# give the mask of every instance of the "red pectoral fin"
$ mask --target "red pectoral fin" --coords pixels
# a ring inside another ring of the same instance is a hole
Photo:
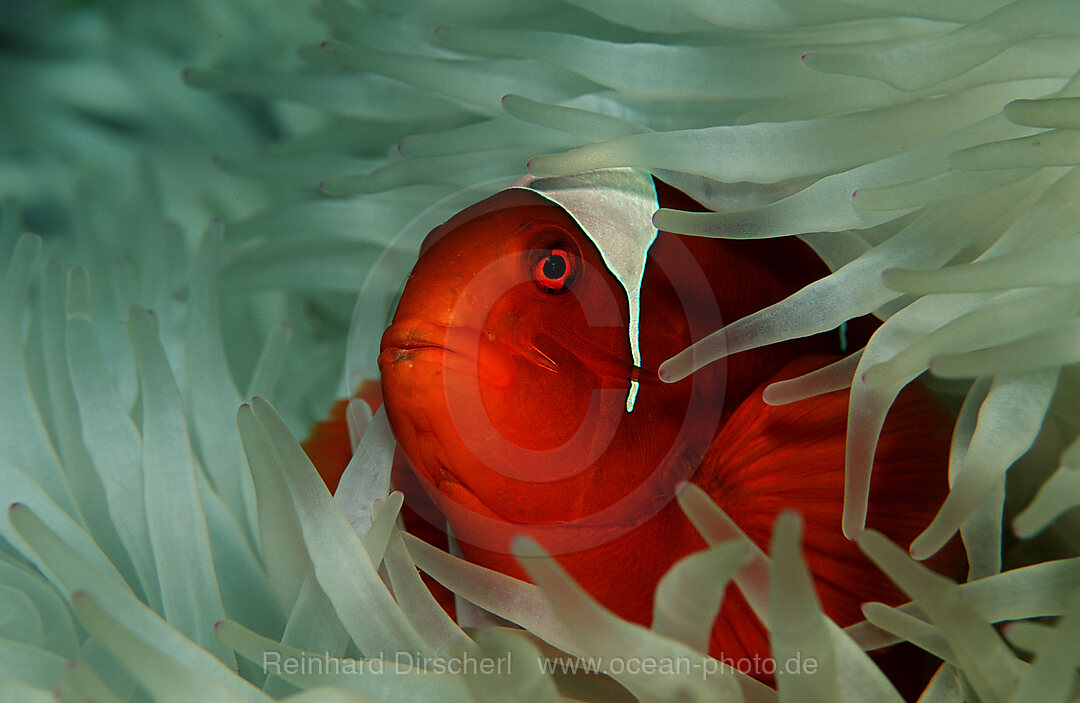
[[[839,391],[781,406],[767,406],[762,399],[763,385],[741,404],[715,438],[701,470],[695,479],[762,549],[767,550],[773,522],[783,508],[797,509],[804,518],[804,555],[814,578],[824,611],[842,627],[862,620],[860,605],[868,600],[896,604],[907,599],[841,532],[848,391]],[[900,394],[887,419],[877,449],[872,479],[868,525],[906,547],[930,521],[947,493],[947,462],[953,418],[935,397],[918,383],[912,383]],[[764,643],[763,630],[739,598],[724,601],[720,622],[714,629],[712,647],[718,651],[754,655]],[[789,378],[828,363],[831,359],[815,358],[796,361],[777,374],[774,380]],[[963,558],[954,544],[937,558],[937,569],[959,576]]]

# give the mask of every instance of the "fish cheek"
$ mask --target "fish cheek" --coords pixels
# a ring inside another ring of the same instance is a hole
[[[581,316],[580,308],[571,297],[552,301],[528,282],[509,291],[491,306],[482,325],[480,356],[482,368],[489,357],[501,357],[512,366],[510,384],[479,384],[480,413],[474,424],[478,431],[494,435],[486,439],[498,458],[506,457],[513,475],[534,477],[538,481],[550,480],[549,452],[564,445],[579,433],[586,418],[589,405],[600,382],[596,375],[569,351],[563,348],[541,350],[533,341],[536,334],[548,328],[553,314],[571,325]],[[559,474],[574,473],[581,467],[569,467],[563,455]]]
[[[443,369],[440,364],[430,359],[423,359],[415,354],[403,354],[386,364],[381,364],[382,386],[388,420],[395,437],[413,464],[427,475],[428,480],[437,480],[437,468],[432,461],[430,445],[433,439],[437,441],[432,420],[433,412],[444,405]],[[424,356],[432,356],[432,352],[426,352]]]
[[[554,372],[539,367],[532,361],[520,355],[513,357],[514,382],[506,388],[481,386],[480,393],[483,411],[502,439],[524,449],[541,452],[561,446],[575,435],[585,418],[592,390],[598,385],[598,378],[578,360],[569,356],[556,360],[559,370]]]

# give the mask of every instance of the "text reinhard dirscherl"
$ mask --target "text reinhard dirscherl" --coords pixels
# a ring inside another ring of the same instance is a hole
[[[757,655],[742,658],[718,657],[630,657],[538,658],[535,663],[543,674],[605,673],[617,676],[621,674],[669,675],[680,676],[699,675],[703,678],[737,672],[748,675],[773,677],[777,675],[815,674],[818,670],[818,660],[796,654],[783,661]],[[455,656],[432,656],[414,652],[395,652],[366,659],[350,659],[333,657],[328,654],[295,656],[284,656],[278,652],[268,651],[263,653],[262,666],[264,673],[286,676],[309,675],[415,674],[419,673],[509,675],[513,665],[511,651],[500,657],[478,656],[465,652]]]

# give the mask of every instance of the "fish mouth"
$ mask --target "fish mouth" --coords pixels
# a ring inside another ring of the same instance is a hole
[[[499,388],[507,388],[513,377],[513,367],[509,354],[496,343],[490,342],[485,343],[485,353],[480,355],[481,333],[478,329],[460,326],[442,326],[425,322],[405,321],[392,324],[383,334],[378,362],[381,372],[385,375],[395,364],[405,361],[430,361],[440,363],[448,370],[474,374],[483,384]]]

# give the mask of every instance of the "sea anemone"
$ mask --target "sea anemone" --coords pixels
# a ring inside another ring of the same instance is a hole
[[[1080,253],[1071,203],[1078,198],[1080,13],[1068,0],[936,2],[623,2],[568,0],[531,3],[319,0],[313,14],[294,3],[40,3],[27,0],[3,5],[0,261],[7,261],[0,299],[0,496],[8,507],[0,525],[0,700],[222,701],[605,700],[899,700],[897,692],[865,652],[905,639],[943,659],[925,700],[1072,700],[1080,651],[1080,574],[1074,506],[1080,505]],[[884,321],[865,347],[821,371],[770,386],[765,398],[774,405],[850,386],[844,530],[914,601],[901,609],[868,603],[865,621],[841,631],[822,614],[800,553],[800,517],[782,515],[765,555],[718,508],[691,486],[678,500],[710,547],[678,563],[660,584],[652,628],[626,623],[598,605],[531,541],[516,542],[534,585],[463,562],[397,529],[400,493],[387,494],[392,441],[383,416],[352,405],[356,455],[332,498],[294,438],[374,369],[373,347],[422,236],[451,213],[517,178],[525,167],[540,176],[627,165],[647,170],[706,204],[712,212],[658,211],[657,227],[690,235],[740,238],[801,237],[833,272],[777,304],[730,324],[664,364],[672,382],[725,355],[836,328],[868,312]],[[863,527],[876,438],[897,392],[918,377],[956,409],[947,501],[914,544],[897,546]],[[813,657],[817,670],[777,673],[777,692],[706,657],[707,627],[730,580],[770,628],[774,657]],[[446,616],[418,577],[417,566],[475,605],[521,626],[466,631]],[[968,582],[959,586],[918,564],[959,531],[969,560]],[[649,659],[698,667],[651,674],[624,664]],[[470,670],[467,659],[516,662],[508,671]]]

